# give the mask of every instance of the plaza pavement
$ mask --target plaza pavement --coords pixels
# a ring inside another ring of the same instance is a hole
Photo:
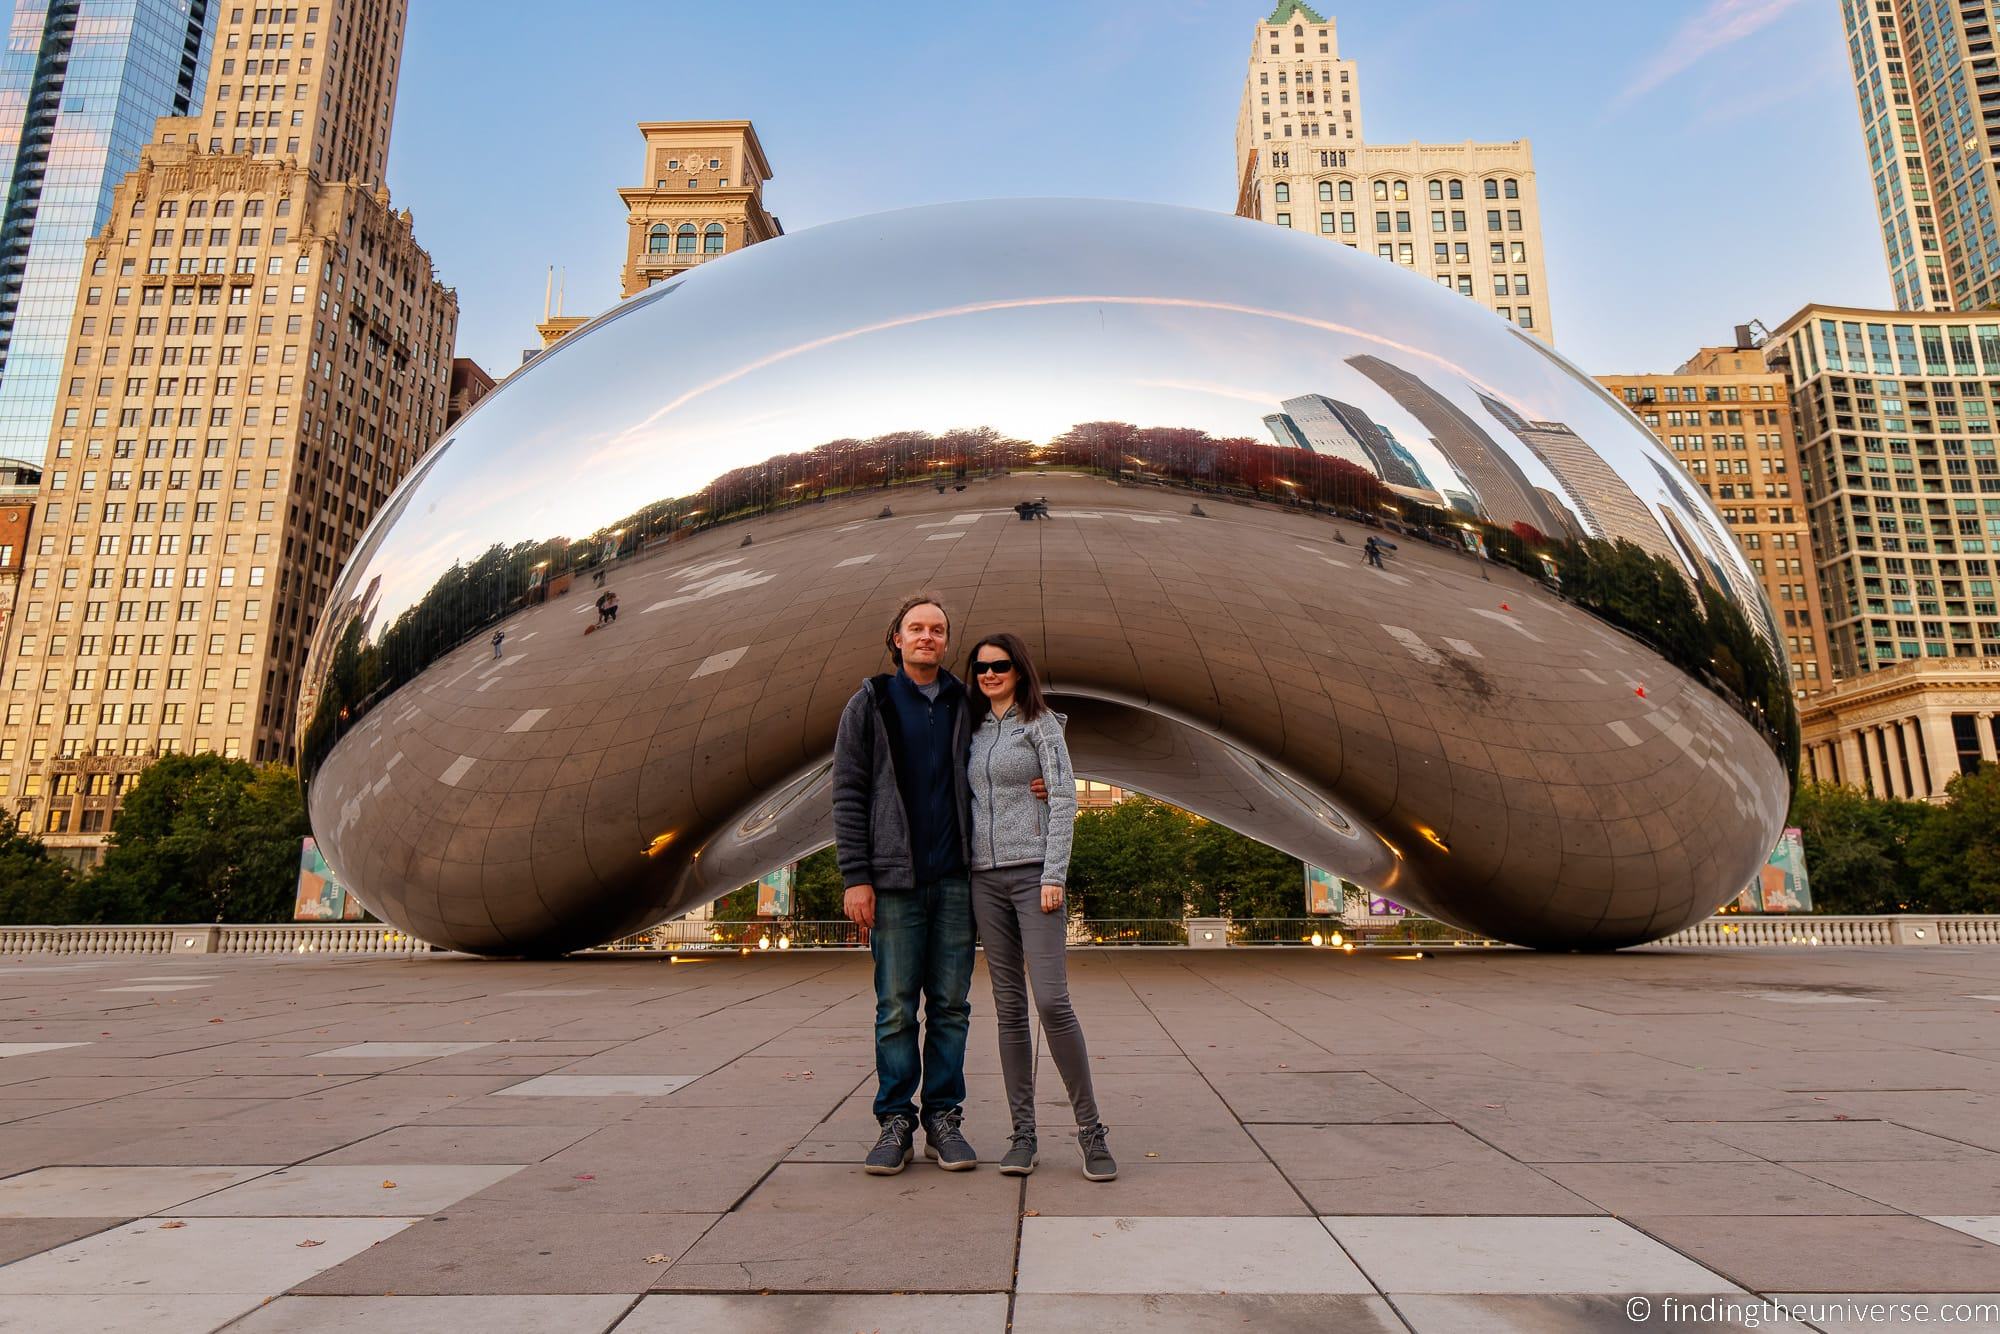
[[[1082,1180],[1057,1077],[1042,1061],[1043,1164],[1026,1180],[915,1164],[899,1177],[868,1178],[858,1165],[873,1137],[868,959],[834,951],[691,959],[602,956],[556,962],[228,957],[0,959],[0,1331],[456,1331],[863,1331],[1386,1330],[1734,1329],[1739,1321],[1672,1319],[1671,1298],[1931,1303],[1930,1320],[1814,1319],[1825,1330],[1941,1327],[1942,1303],[2000,1303],[2000,949],[1934,948],[1640,952],[1588,957],[1456,949],[1421,958],[1295,950],[1074,951],[1072,981],[1122,1177],[1105,1185]],[[967,1134],[992,1159],[1008,1131],[984,968],[975,982]]]

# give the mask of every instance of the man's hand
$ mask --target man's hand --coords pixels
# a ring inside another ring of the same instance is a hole
[[[845,890],[843,902],[844,915],[863,929],[864,933],[872,929],[875,921],[875,892],[872,886],[864,884],[850,887]]]
[[[1065,889],[1059,885],[1045,884],[1041,888],[1041,902],[1042,910],[1046,913],[1053,913],[1063,908]]]
[[[1044,802],[1048,802],[1048,791],[1046,783],[1040,776],[1030,782],[1030,789],[1034,796]]]

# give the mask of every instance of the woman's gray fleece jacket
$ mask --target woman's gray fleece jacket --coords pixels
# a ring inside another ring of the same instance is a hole
[[[988,714],[972,734],[967,768],[972,808],[971,867],[978,870],[1042,863],[1041,883],[1066,886],[1077,804],[1075,780],[1063,734],[1064,717],[1046,708],[1034,722],[1024,722],[1017,707],[1011,707],[1003,718]],[[1046,803],[1035,796],[1028,785],[1039,776],[1049,789]]]

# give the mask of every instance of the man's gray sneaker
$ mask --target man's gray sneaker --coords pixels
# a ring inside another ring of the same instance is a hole
[[[1001,1174],[1023,1176],[1030,1174],[1038,1163],[1037,1137],[1031,1132],[1017,1132],[1011,1137],[1010,1146],[1000,1163],[999,1170]]]
[[[977,1154],[959,1130],[963,1114],[961,1108],[952,1108],[933,1118],[926,1117],[924,1129],[926,1137],[925,1155],[938,1163],[942,1169],[955,1171],[973,1169],[977,1163]]]
[[[907,1166],[913,1155],[914,1124],[908,1116],[892,1115],[882,1121],[881,1135],[865,1161],[865,1169],[868,1174],[883,1175],[899,1174]]]
[[[1078,1139],[1083,1161],[1083,1176],[1092,1181],[1109,1181],[1115,1179],[1118,1174],[1117,1164],[1109,1150],[1106,1141],[1107,1127],[1100,1123],[1094,1127],[1078,1131]]]

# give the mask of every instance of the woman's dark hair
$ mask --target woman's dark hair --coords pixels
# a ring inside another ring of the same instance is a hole
[[[1048,707],[1026,644],[1013,633],[1000,632],[988,635],[976,642],[967,660],[968,688],[971,699],[971,722],[976,729],[990,710],[989,702],[973,673],[982,649],[989,647],[997,648],[1013,661],[1016,680],[1014,701],[1024,720],[1034,722]]]

